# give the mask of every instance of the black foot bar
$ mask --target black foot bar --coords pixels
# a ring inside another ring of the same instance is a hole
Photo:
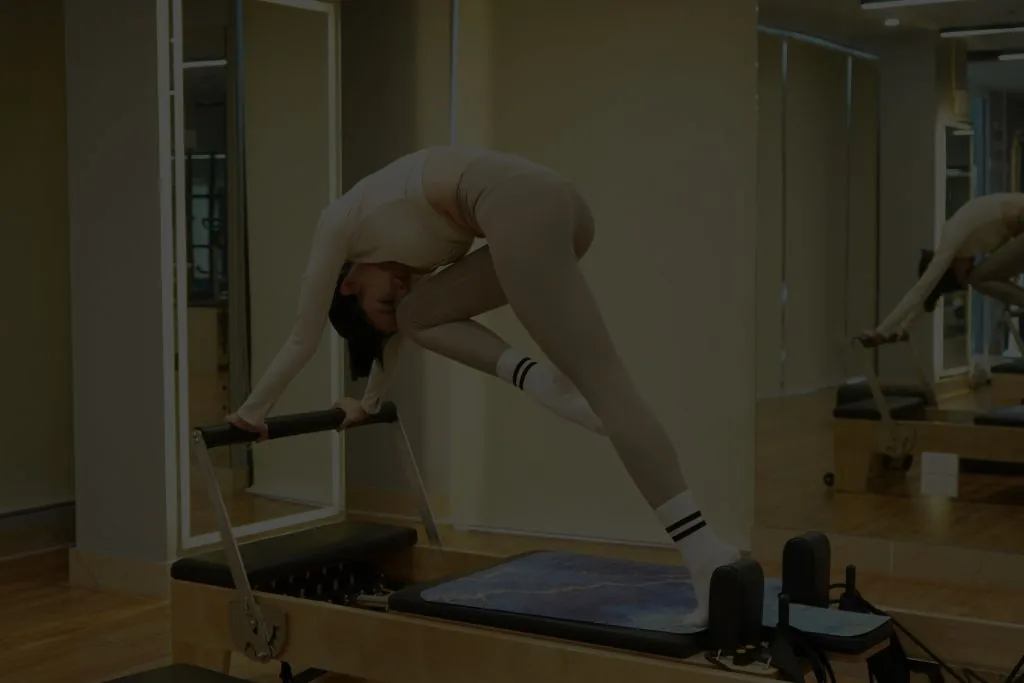
[[[286,637],[286,615],[258,605],[251,588],[238,545],[208,451],[212,448],[254,442],[260,435],[228,424],[196,428],[191,432],[191,455],[199,467],[215,515],[225,554],[236,591],[241,599],[231,604],[231,627],[233,636],[248,658],[262,662],[272,659],[282,651]],[[417,499],[419,511],[430,545],[441,547],[439,534],[416,459],[394,403],[386,402],[379,412],[347,428],[384,424],[394,425],[394,432],[407,479]],[[266,419],[269,440],[340,429],[346,414],[338,407],[326,410],[274,417]]]

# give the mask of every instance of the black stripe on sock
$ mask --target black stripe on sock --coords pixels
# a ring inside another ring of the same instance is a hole
[[[517,364],[514,370],[512,377],[512,382],[515,387],[521,388],[521,384],[519,380],[519,374],[524,366],[525,365],[534,362],[528,357],[523,357]]]
[[[528,361],[526,365],[522,367],[521,372],[517,367],[516,371],[520,374],[517,379],[513,374],[513,380],[516,386],[521,389],[522,385],[526,383],[526,375],[528,375],[530,370],[534,369],[537,364],[537,360],[530,360],[526,358]]]
[[[530,370],[538,364],[534,361],[530,361],[530,363],[523,368],[520,374],[518,382],[518,387],[522,390],[525,383],[525,380]]]
[[[678,533],[672,536],[672,540],[675,544],[706,526],[706,521],[702,519],[697,523],[684,529]]]
[[[672,524],[665,527],[666,532],[671,534],[680,527],[690,524],[701,518],[701,512],[698,510]]]

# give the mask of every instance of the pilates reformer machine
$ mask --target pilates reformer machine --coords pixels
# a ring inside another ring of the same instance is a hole
[[[636,683],[729,683],[756,678],[833,683],[844,665],[879,683],[908,683],[911,671],[929,675],[932,683],[942,683],[944,671],[959,683],[970,683],[968,674],[937,659],[913,635],[905,645],[896,632],[913,630],[936,640],[952,662],[967,662],[970,654],[955,634],[958,622],[952,617],[875,609],[858,591],[855,567],[847,567],[843,583],[832,583],[831,552],[827,536],[813,532],[791,539],[784,547],[781,578],[765,577],[761,565],[749,556],[718,570],[713,577],[709,626],[696,631],[680,618],[696,604],[686,568],[561,552],[539,551],[507,557],[444,548],[415,461],[394,405],[388,403],[378,416],[356,426],[391,429],[402,448],[405,473],[417,498],[427,543],[420,545],[416,528],[373,523],[339,522],[239,544],[235,537],[212,469],[208,448],[251,442],[255,435],[227,425],[194,430],[191,449],[217,514],[222,549],[178,560],[171,569],[171,634],[174,665],[117,680],[121,683],[230,683],[230,654],[239,653],[257,662],[279,662],[283,683],[308,683],[327,673],[383,683],[596,683],[603,680]],[[269,438],[276,439],[340,427],[345,414],[334,410],[268,419]],[[1014,671],[1006,683],[1024,683]]]
[[[953,453],[961,458],[961,463],[982,463],[1009,466],[1024,464],[1024,406],[1019,402],[982,411],[940,409],[937,403],[935,390],[913,352],[907,334],[875,343],[854,340],[863,350],[865,382],[841,386],[837,391],[833,413],[834,471],[825,474],[825,484],[843,492],[866,492],[872,480],[894,470],[905,473],[910,470],[915,457],[927,452]],[[878,379],[871,354],[874,349],[885,344],[906,344],[920,383],[916,386],[883,386]]]
[[[991,387],[992,402],[994,406],[1012,405],[1024,403],[1024,358],[1003,362],[991,368]],[[1014,308],[1007,307],[1002,317],[1002,321],[1013,340],[1019,353],[1024,357],[1024,343],[1017,322],[1024,317],[1024,311]]]

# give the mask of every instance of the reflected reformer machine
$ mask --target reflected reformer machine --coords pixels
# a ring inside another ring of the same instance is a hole
[[[1018,405],[1024,402],[1024,358],[999,363],[991,368],[992,396],[992,405],[999,406]],[[1024,356],[1024,340],[1021,335],[1018,322],[1024,315],[1024,311],[1016,308],[1007,307],[1002,317],[1002,321],[1007,330],[1008,335],[1013,339],[1015,347],[1022,356]]]
[[[866,492],[872,480],[894,470],[905,473],[910,470],[915,457],[927,452],[954,453],[966,461],[1010,465],[1024,464],[1024,406],[1019,403],[982,411],[939,409],[934,388],[913,352],[909,337],[905,334],[875,344],[854,340],[863,350],[865,382],[845,385],[838,389],[833,413],[834,471],[825,474],[825,483],[841,492]],[[872,353],[878,346],[903,343],[908,350],[919,381],[919,386],[882,386],[875,371]]]
[[[725,683],[751,677],[834,683],[836,662],[853,663],[879,683],[907,683],[912,669],[941,680],[939,665],[906,657],[891,616],[872,607],[856,589],[856,568],[847,566],[845,583],[831,584],[830,549],[826,535],[812,532],[792,539],[784,547],[781,578],[766,578],[757,562],[748,557],[714,572],[709,625],[704,629],[688,628],[683,617],[697,603],[686,568],[572,553],[541,551],[505,557],[443,547],[412,450],[393,404],[388,404],[369,422],[392,430],[401,447],[405,470],[418,501],[427,543],[420,545],[416,528],[364,522],[338,522],[239,544],[234,535],[207,452],[209,448],[253,441],[254,435],[229,426],[198,429],[193,434],[192,451],[216,511],[222,549],[176,561],[171,572],[171,622],[173,665],[123,679],[121,683],[225,683],[238,680],[228,670],[233,651],[259,662],[279,661],[283,683],[307,683],[328,672],[381,683],[590,683],[601,680],[637,683]],[[268,419],[269,439],[339,428],[345,414],[336,410]],[[949,633],[950,624],[911,613],[900,618],[929,633]]]

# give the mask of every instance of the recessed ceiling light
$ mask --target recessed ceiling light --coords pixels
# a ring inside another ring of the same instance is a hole
[[[884,25],[888,27],[895,27],[900,25],[900,20],[897,18],[888,18],[884,21]]]
[[[940,36],[944,38],[971,37],[977,37],[991,35],[998,35],[1024,32],[1024,25],[1018,24],[1013,25],[991,26],[976,27],[948,28],[940,30]]]

